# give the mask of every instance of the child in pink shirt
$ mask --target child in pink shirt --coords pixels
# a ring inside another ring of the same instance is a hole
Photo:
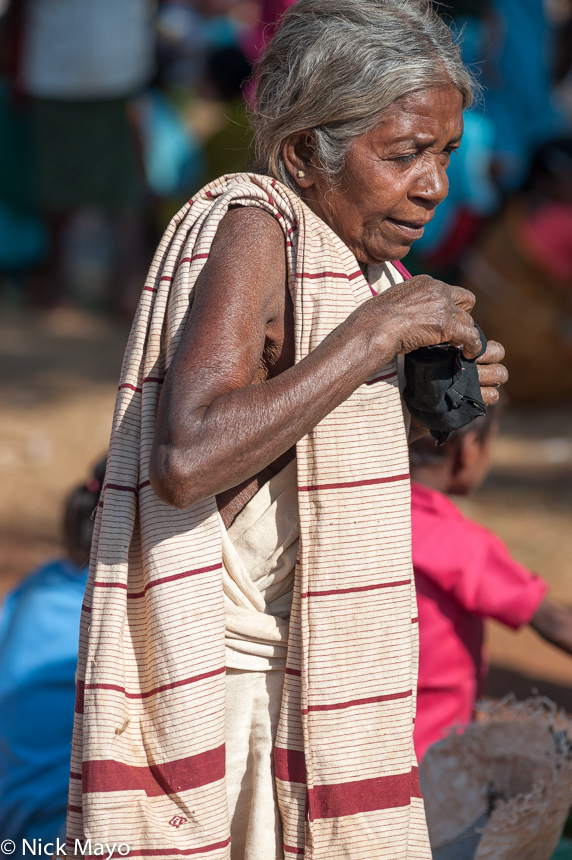
[[[488,668],[483,655],[484,618],[492,618],[514,629],[528,623],[546,640],[572,654],[572,613],[558,607],[544,599],[547,589],[546,583],[513,559],[500,539],[480,525],[466,518],[445,494],[465,495],[478,487],[488,471],[492,443],[497,425],[494,410],[489,408],[489,413],[451,436],[445,445],[438,448],[430,437],[425,437],[410,445],[412,485],[412,546],[418,604],[420,649],[417,713],[414,734],[417,755],[419,762],[430,745],[445,736],[452,727],[465,725],[471,721],[476,699],[482,692]]]

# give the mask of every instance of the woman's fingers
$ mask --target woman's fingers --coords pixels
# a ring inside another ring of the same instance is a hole
[[[449,291],[450,289],[452,299],[457,306],[468,312],[472,310],[476,302],[476,297],[472,292],[464,288],[453,286],[449,286]]]
[[[481,387],[481,395],[486,406],[494,405],[499,399],[498,387],[504,384],[508,379],[508,370],[499,362],[503,360],[505,353],[503,346],[499,343],[495,341],[489,341],[485,352],[481,357],[477,359],[479,383]]]
[[[503,365],[495,363],[496,364],[480,365],[478,367],[478,373],[479,383],[481,387],[497,387],[504,384],[508,379],[508,371]]]
[[[484,354],[475,360],[477,364],[495,364],[501,362],[505,356],[505,352],[504,347],[499,343],[492,340],[488,342],[487,348]]]
[[[469,324],[458,322],[455,320],[456,324],[453,329],[450,337],[446,340],[452,344],[463,348],[463,355],[469,359],[474,358],[479,355],[482,349],[482,344],[478,330],[476,329],[471,320]]]
[[[497,388],[487,387],[481,387],[481,395],[484,403],[486,407],[496,404],[499,400],[499,392]]]

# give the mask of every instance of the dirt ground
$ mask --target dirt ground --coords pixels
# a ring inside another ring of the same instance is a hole
[[[89,477],[90,469],[105,452],[108,444],[117,383],[128,330],[77,312],[61,310],[48,315],[35,315],[4,312],[0,324],[0,359],[3,372],[0,377],[0,595],[41,560],[61,554],[60,525],[66,495],[77,484]]]
[[[106,450],[123,350],[129,332],[125,328],[78,312],[61,310],[48,315],[3,311],[0,327],[0,361],[4,372],[0,379],[0,596],[38,563],[61,553],[60,520],[66,493],[88,476],[89,470]],[[493,471],[476,497],[460,502],[465,512],[500,534],[518,560],[544,576],[549,582],[553,599],[572,608],[572,408],[547,410],[505,410],[495,450]],[[572,712],[572,660],[542,642],[528,629],[516,634],[493,623],[489,629],[490,674],[488,692],[497,696],[513,690],[523,698],[533,689],[551,696]]]

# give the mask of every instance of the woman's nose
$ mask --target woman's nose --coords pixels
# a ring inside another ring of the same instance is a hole
[[[447,174],[446,165],[442,163],[438,156],[430,162],[422,174],[418,176],[411,190],[411,196],[421,198],[426,204],[429,203],[435,206],[442,202],[447,195],[449,186]]]

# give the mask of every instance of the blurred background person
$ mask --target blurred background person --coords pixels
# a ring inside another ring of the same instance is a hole
[[[67,501],[63,526],[66,557],[48,562],[27,577],[6,596],[0,613],[0,834],[13,840],[17,847],[14,857],[23,856],[22,839],[41,839],[44,844],[63,836],[66,814],[73,721],[80,612],[87,579],[93,524],[92,515],[98,503],[104,478],[106,461],[102,460],[95,468],[90,479],[71,493]]]
[[[21,99],[16,98],[12,85],[17,62],[18,9],[5,2],[0,7],[0,127],[2,132],[0,136],[0,273],[4,274],[8,288],[21,289],[27,270],[41,262],[45,257],[48,249],[48,238],[46,228],[37,212],[35,179],[32,168],[32,141],[28,112]]]
[[[480,235],[464,258],[460,282],[477,296],[477,319],[494,338],[505,337],[510,382],[506,389],[513,402],[538,404],[568,402],[572,396],[572,136],[548,141],[538,149],[532,160],[526,180],[519,191],[508,196],[497,214],[482,230]]]
[[[489,472],[494,438],[498,430],[497,408],[489,407],[487,413],[460,430],[454,431],[444,445],[439,446],[427,435],[410,445],[412,488],[412,549],[418,605],[420,648],[417,711],[414,734],[417,757],[420,762],[428,747],[447,735],[454,728],[460,731],[474,718],[476,700],[484,693],[488,668],[483,646],[485,620],[490,617],[514,629],[529,624],[541,637],[572,655],[572,613],[545,600],[548,584],[515,560],[501,540],[490,531],[463,515],[449,497],[469,495],[477,490]]]
[[[128,100],[147,84],[153,71],[154,50],[151,0],[21,0],[12,0],[8,13],[12,43],[15,47],[11,70],[13,91],[28,101],[38,210],[48,226],[50,242],[47,258],[31,284],[31,299],[40,306],[51,307],[66,302],[66,243],[75,233],[106,232],[110,235],[114,274],[111,295],[98,301],[108,301],[118,312],[133,314],[145,269],[141,230],[142,179],[133,127],[128,114]]]
[[[94,4],[84,0],[5,0],[4,15],[0,8],[0,27],[3,83],[0,87],[0,121],[4,118],[3,161],[0,171],[0,225],[5,227],[0,244],[0,272],[4,272],[4,288],[14,300],[23,289],[26,301],[39,308],[75,307],[132,318],[152,252],[168,221],[195,191],[217,175],[244,170],[248,166],[250,135],[244,92],[253,64],[290,0],[108,0]]]

